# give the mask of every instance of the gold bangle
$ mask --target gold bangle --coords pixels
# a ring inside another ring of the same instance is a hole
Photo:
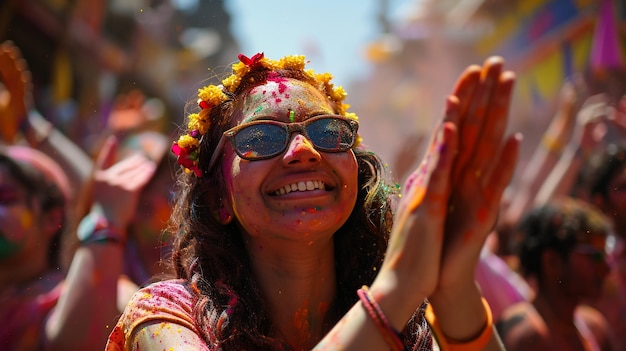
[[[546,135],[542,138],[541,143],[542,147],[549,152],[555,154],[555,155],[559,155],[563,152],[564,147],[563,143],[554,138],[553,138],[548,135]]]
[[[441,351],[470,351],[483,350],[485,346],[489,343],[493,335],[493,316],[489,304],[483,296],[482,300],[483,306],[487,316],[487,320],[486,324],[477,336],[467,341],[462,341],[450,339],[445,336],[441,330],[435,315],[431,304],[428,304],[425,311],[425,317],[431,328],[434,337]]]

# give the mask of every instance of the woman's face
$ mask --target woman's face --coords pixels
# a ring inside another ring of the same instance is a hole
[[[22,185],[16,181],[9,171],[7,166],[0,164],[0,261],[11,258],[23,250],[31,243],[37,240],[38,233],[40,232],[37,220],[39,216],[38,211],[35,207],[34,201],[29,201],[26,191]]]
[[[571,294],[582,297],[594,299],[598,298],[601,294],[604,281],[609,272],[609,266],[606,259],[606,236],[591,233],[585,236],[585,240],[575,245],[569,255],[569,266],[568,274],[565,279],[567,285]]]
[[[234,152],[230,143],[225,144],[222,170],[226,185],[224,204],[236,218],[239,224],[250,237],[273,237],[281,239],[298,240],[310,245],[318,238],[328,238],[343,225],[352,212],[358,192],[357,163],[353,151],[329,153],[316,150],[308,139],[297,131],[290,136],[286,150],[281,154],[270,159],[249,161],[241,158]],[[310,85],[294,79],[270,78],[266,83],[250,89],[237,104],[232,126],[257,120],[268,119],[284,122],[299,122],[318,115],[334,113],[332,106],[320,92]],[[287,187],[300,189],[286,193],[281,192]]]

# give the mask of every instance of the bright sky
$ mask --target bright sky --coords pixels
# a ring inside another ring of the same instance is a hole
[[[318,72],[329,72],[333,74],[335,84],[346,86],[353,79],[367,73],[368,67],[364,54],[366,44],[377,38],[381,30],[377,20],[379,0],[345,0],[323,1],[273,0],[226,0],[225,5],[232,17],[232,30],[239,43],[243,54],[250,56],[258,52],[264,52],[267,58],[275,59],[292,54],[305,54],[311,62],[308,66]],[[415,0],[388,0],[390,16],[394,19]]]

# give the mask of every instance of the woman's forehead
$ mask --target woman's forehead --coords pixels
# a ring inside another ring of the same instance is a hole
[[[240,108],[242,115],[242,122],[254,119],[259,116],[276,116],[278,119],[284,115],[288,117],[291,110],[298,118],[313,113],[333,113],[333,108],[331,102],[318,90],[310,84],[294,79],[278,77],[278,78],[269,79],[266,83],[254,87],[250,89],[244,94]]]

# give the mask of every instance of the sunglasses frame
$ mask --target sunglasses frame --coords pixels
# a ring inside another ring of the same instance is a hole
[[[339,115],[319,115],[307,119],[301,122],[283,122],[270,119],[262,119],[238,125],[224,132],[217,145],[210,160],[208,168],[209,172],[213,167],[216,162],[227,139],[230,141],[234,151],[243,159],[251,161],[269,159],[277,156],[284,152],[288,146],[290,137],[294,132],[298,132],[310,140],[315,149],[320,151],[336,153],[346,151],[353,148],[358,138],[358,121]],[[236,146],[234,137],[242,130],[255,124],[270,124],[278,126],[285,130],[287,134],[285,145],[280,151],[267,156],[253,157],[246,156],[240,153]],[[305,128],[312,123],[322,119],[328,119],[339,120],[347,122],[354,135],[353,141],[350,146],[344,149],[331,149],[321,148],[316,145],[308,135]]]

